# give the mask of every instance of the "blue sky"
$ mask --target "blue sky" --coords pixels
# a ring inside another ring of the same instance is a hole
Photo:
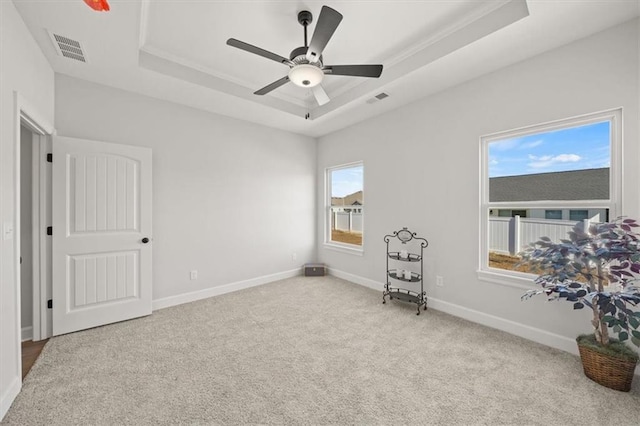
[[[489,177],[509,176],[595,168],[610,167],[610,123],[607,121],[583,126],[492,142],[489,145]]]
[[[343,197],[358,191],[363,190],[363,166],[357,166],[348,168],[333,170],[331,175],[332,191],[331,197]]]

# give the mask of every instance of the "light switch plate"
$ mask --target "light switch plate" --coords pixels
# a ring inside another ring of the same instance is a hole
[[[13,223],[11,222],[5,222],[3,225],[3,239],[5,240],[9,240],[13,239],[14,234],[14,230]]]

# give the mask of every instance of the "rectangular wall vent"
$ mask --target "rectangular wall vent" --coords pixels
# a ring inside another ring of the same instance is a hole
[[[389,95],[383,92],[380,93],[372,98],[371,98],[366,101],[368,104],[372,104],[379,101],[389,97]]]
[[[86,63],[87,59],[81,45],[78,41],[71,39],[70,38],[49,32],[50,35],[57,53],[61,56],[71,59]]]

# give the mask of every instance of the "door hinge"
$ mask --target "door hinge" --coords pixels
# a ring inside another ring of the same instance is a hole
[[[47,162],[52,163],[52,153],[47,153],[47,157],[46,158]]]
[[[50,227],[47,227],[47,235],[51,236],[52,234],[52,226],[48,226]]]
[[[52,299],[49,299],[47,302],[47,307],[48,309],[52,309]]]

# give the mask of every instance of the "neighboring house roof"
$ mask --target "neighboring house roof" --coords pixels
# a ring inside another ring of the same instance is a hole
[[[358,205],[362,205],[363,201],[363,191],[357,191],[357,192],[347,195],[344,197],[332,197],[331,202],[331,206],[341,206]]]
[[[356,192],[348,195],[344,197],[344,204],[347,205],[353,205],[356,201],[362,204],[363,200],[363,191],[358,191]]]
[[[599,168],[582,170],[533,174],[490,178],[490,202],[554,200],[600,200],[609,198],[609,168]]]

